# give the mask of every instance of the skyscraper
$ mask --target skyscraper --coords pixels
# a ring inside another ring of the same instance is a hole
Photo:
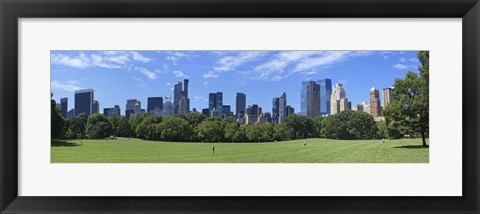
[[[313,82],[307,86],[307,112],[307,116],[311,118],[314,118],[320,115],[320,89],[320,85],[315,83],[316,82]]]
[[[92,89],[85,89],[81,90],[75,91],[75,116],[77,116],[82,113],[87,113],[85,114],[90,115],[93,113],[92,106],[94,98],[94,90]]]
[[[68,98],[61,98],[60,102],[61,108],[61,113],[62,117],[67,118],[68,108]]]
[[[371,90],[370,88],[370,113],[373,117],[377,117],[380,116],[381,107],[380,104],[379,91],[374,86]]]
[[[163,110],[163,98],[161,97],[148,97],[147,100],[147,112],[157,112]]]
[[[320,113],[321,115],[325,115],[330,114],[331,109],[330,111],[331,105],[330,101],[332,90],[332,88],[331,79],[325,78],[327,79],[322,79],[317,81],[317,82],[320,86]]]
[[[178,115],[179,114],[186,115],[188,113],[187,106],[187,100],[185,96],[183,95],[182,95],[179,101]]]
[[[216,109],[216,93],[209,93],[209,116],[211,112],[212,112],[215,107]]]
[[[315,83],[314,81],[302,81],[301,98],[301,104],[300,102],[301,108],[299,114],[303,115],[307,115],[307,89],[308,85]]]
[[[134,108],[134,110],[133,108],[135,114],[140,114],[142,113],[141,109],[142,111],[141,106],[141,102],[137,100],[135,103]]]
[[[204,108],[203,110],[202,108],[202,114],[208,116],[210,116],[210,112],[208,108]]]
[[[125,112],[125,116],[128,118],[130,118],[131,114],[135,113],[134,112],[135,104],[137,101],[136,99],[127,99],[126,109]]]
[[[98,100],[94,100],[92,104],[92,114],[97,113],[99,113],[99,108],[100,108]]]
[[[216,109],[219,113],[220,115],[223,111],[223,93],[221,92],[217,92],[216,95]]]
[[[121,110],[119,106],[118,105],[114,105],[113,111],[114,111],[113,115],[116,116],[120,116],[121,114]]]
[[[279,108],[279,99],[280,98],[276,97],[274,99],[273,97],[272,104],[272,123],[280,123],[278,122]]]
[[[174,106],[172,102],[171,103],[172,98],[170,97],[165,97],[165,101],[163,110],[164,114],[162,115],[167,116],[173,116],[174,114]]]
[[[331,95],[330,102],[331,105],[330,114],[336,114],[348,108],[348,100],[343,100],[346,99],[346,93],[344,89],[342,84],[338,83],[337,82],[333,88]],[[341,107],[342,103],[344,105]]]
[[[246,106],[246,95],[243,93],[237,93],[236,96],[236,115],[237,119],[244,115],[241,115],[239,114],[240,112],[245,110]]]
[[[382,89],[383,106],[383,108],[387,107],[387,106],[391,101],[392,93],[394,89],[392,88],[394,87],[388,87],[390,88],[386,88]]]
[[[179,101],[182,95],[182,85],[181,81],[178,81],[178,83],[174,85],[174,103],[173,101],[174,109],[174,114],[177,114],[178,112],[179,105]]]
[[[223,105],[222,108],[222,113],[224,118],[230,117],[231,115],[231,106],[229,105]]]
[[[190,100],[188,95],[189,81],[188,79],[184,79],[184,88],[182,92],[182,95],[185,96],[186,100],[186,113],[189,113],[190,111]]]
[[[287,118],[288,116],[288,115],[296,113],[295,112],[295,111],[293,107],[289,106],[286,107],[287,113]],[[266,116],[265,117],[266,119]]]
[[[284,91],[279,98],[279,105],[278,118],[278,122],[280,123],[284,123],[285,121],[286,115],[286,111],[287,101],[286,94]]]

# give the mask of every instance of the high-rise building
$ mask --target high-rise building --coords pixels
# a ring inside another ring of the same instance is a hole
[[[386,88],[382,89],[383,106],[383,108],[387,107],[387,106],[391,101],[392,97],[393,87],[388,87],[390,88]]]
[[[321,115],[325,115],[330,114],[331,109],[330,111],[331,106],[330,99],[331,98],[332,88],[331,79],[326,78],[326,79],[317,80],[317,84],[321,85],[320,86],[320,113]]]
[[[136,99],[127,99],[125,114],[126,117],[129,118],[132,116],[130,115],[134,113],[135,104],[137,101]]]
[[[182,95],[182,85],[181,81],[178,81],[178,83],[174,85],[174,103],[173,101],[174,109],[174,114],[177,114],[178,112],[179,105],[179,101]]]
[[[147,100],[147,112],[158,112],[162,110],[163,110],[163,98],[161,97],[148,97]]]
[[[134,107],[133,111],[134,109],[134,114],[141,114],[142,112],[141,106],[141,102],[137,100],[135,103]]]
[[[183,95],[182,95],[179,101],[178,115],[179,114],[186,115],[188,113],[187,106],[187,98]]]
[[[307,89],[308,85],[314,84],[316,82],[312,81],[302,81],[301,98],[301,104],[300,102],[301,108],[299,114],[302,115],[307,115]]]
[[[67,118],[68,108],[68,98],[62,98],[60,99],[61,113],[62,117]]]
[[[118,105],[114,105],[113,111],[113,115],[116,116],[120,116],[121,114],[121,110],[119,106]]]
[[[103,111],[103,115],[106,117],[112,117],[114,113],[114,108],[104,108]]]
[[[240,117],[244,115],[241,115],[239,114],[240,112],[245,110],[246,106],[246,95],[243,93],[237,93],[236,96],[236,110],[235,112],[237,120],[238,118],[242,118]]]
[[[370,113],[373,117],[377,117],[380,116],[380,112],[381,110],[379,93],[378,88],[377,90],[374,86],[371,90],[370,88]]]
[[[223,94],[222,92],[219,92],[215,93],[209,93],[209,112],[211,116],[214,108],[218,114],[220,114],[224,111],[222,110],[223,104]]]
[[[163,111],[163,116],[173,116],[174,114],[174,104],[171,102],[172,98],[170,97],[165,97],[165,102],[163,108],[164,106]]]
[[[336,83],[332,91],[330,101],[331,105],[330,110],[330,114],[336,114],[346,109],[348,109],[348,100],[344,100],[342,99],[346,99],[346,93],[344,89],[342,84],[338,83]],[[341,105],[343,102],[343,107],[341,107]]]
[[[339,107],[339,112],[346,111],[344,110],[348,110],[350,109],[349,106],[349,102],[347,98],[344,98],[340,100]]]
[[[265,112],[264,114],[265,122],[272,123],[272,116],[270,112]]]
[[[286,111],[287,101],[286,94],[284,91],[279,98],[279,105],[278,118],[278,122],[280,123],[284,123],[285,121],[286,115]]]
[[[223,118],[226,118],[231,116],[231,106],[229,105],[224,105],[223,104],[222,109]]]
[[[274,99],[273,97],[272,104],[272,123],[280,123],[278,122],[279,108],[279,99],[280,98],[276,97]]]
[[[311,118],[314,118],[320,115],[321,106],[320,105],[320,85],[312,81],[311,83],[307,85],[307,95],[306,99],[307,107],[307,116]]]
[[[75,111],[76,110],[72,109],[68,111],[67,114],[67,118],[71,118],[75,117]]]
[[[190,100],[188,95],[189,87],[189,81],[188,79],[184,79],[184,90],[182,91],[182,95],[185,96],[186,100],[186,112],[189,113],[190,111]]]
[[[288,115],[296,113],[293,111],[295,111],[293,107],[289,106],[286,107],[287,116],[288,118]]]
[[[208,108],[204,108],[203,110],[202,108],[202,114],[208,116],[210,116],[210,112]]]
[[[81,90],[75,91],[75,116],[76,116],[82,113],[87,113],[85,114],[89,115],[93,114],[92,103],[93,105],[94,95],[94,90],[92,89],[85,89]]]
[[[370,106],[371,105],[367,104],[368,103],[364,101],[362,102],[361,103],[363,111],[364,112],[371,114],[370,113]]]
[[[352,108],[353,111],[363,112],[363,105],[361,104],[356,104],[358,105],[354,105]]]
[[[92,114],[97,113],[99,113],[99,110],[100,106],[98,100],[94,100],[92,104]]]

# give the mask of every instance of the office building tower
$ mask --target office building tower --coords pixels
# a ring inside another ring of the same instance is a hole
[[[326,115],[330,114],[330,110],[331,106],[330,100],[332,91],[332,86],[331,79],[326,78],[326,79],[317,80],[317,84],[319,84],[320,88],[320,114],[322,115]]]
[[[284,91],[279,98],[279,103],[278,118],[278,122],[280,123],[284,123],[285,121],[286,115],[286,111],[287,101],[286,94]]]
[[[165,102],[163,108],[164,106],[163,113],[164,111],[163,116],[173,116],[174,114],[174,105],[171,101],[172,99],[170,96],[169,98],[165,97]]]
[[[89,115],[93,114],[92,106],[94,99],[94,90],[92,89],[83,89],[85,90],[81,90],[75,91],[75,116],[77,116],[82,113],[87,113],[85,114]]]
[[[174,114],[177,114],[178,112],[179,105],[179,101],[182,95],[182,85],[181,81],[178,81],[178,83],[174,85],[174,103],[173,101],[174,109]]]
[[[364,112],[371,114],[370,113],[370,106],[371,105],[367,104],[368,103],[364,101],[362,102],[361,103],[363,111]]]
[[[278,121],[279,115],[278,117],[279,113],[279,99],[280,98],[276,97],[274,99],[273,97],[272,104],[272,123],[279,123]]]
[[[308,85],[314,84],[316,82],[312,81],[302,81],[301,97],[300,104],[300,110],[299,114],[302,115],[307,115],[307,89]]]
[[[239,115],[240,111],[244,111],[246,107],[246,95],[243,93],[237,93],[236,96],[236,109],[235,113],[237,119],[242,117]]]
[[[163,110],[163,98],[161,97],[148,97],[147,100],[147,112],[158,112],[162,110]]]
[[[197,110],[198,109],[194,108],[193,107],[192,112],[197,112]]]
[[[216,109],[219,113],[223,112],[223,93],[221,92],[217,92],[216,97]]]
[[[339,107],[339,112],[346,111],[344,110],[349,110],[349,102],[347,98],[344,98],[340,100]]]
[[[378,88],[377,90],[374,86],[371,90],[370,88],[370,113],[373,117],[377,117],[380,116],[380,112],[381,110],[379,93]]]
[[[62,117],[67,118],[68,108],[68,98],[61,98],[60,101],[61,113]]]
[[[330,114],[336,114],[346,109],[348,109],[348,101],[342,99],[346,99],[346,93],[344,89],[342,84],[338,83],[336,83],[332,91],[330,101],[331,103]],[[341,103],[343,103],[343,107],[341,107]]]
[[[133,111],[134,109],[134,114],[140,114],[142,113],[141,109],[142,111],[141,106],[141,102],[137,100],[135,103],[134,107]]]
[[[94,100],[92,104],[92,114],[97,113],[99,113],[99,110],[100,106],[98,100]]]
[[[72,109],[68,111],[67,114],[67,118],[71,118],[75,117],[75,111],[76,110]]]
[[[114,105],[113,112],[113,116],[120,116],[121,114],[121,110],[119,106],[118,105]]]
[[[231,116],[231,106],[229,105],[224,105],[223,104],[222,109],[223,118],[227,118]]]
[[[186,97],[182,95],[179,101],[178,115],[179,114],[186,115],[188,113],[187,106],[187,99]]]
[[[106,117],[112,117],[114,113],[114,108],[104,108],[103,111],[103,115]]]
[[[383,106],[383,108],[387,107],[387,105],[391,102],[393,90],[394,90],[393,87],[388,87],[390,88],[386,88],[382,89]]]
[[[202,108],[202,113],[203,115],[210,116],[210,113],[209,108],[204,108],[203,110]]]
[[[289,116],[287,115],[294,114],[294,108],[290,106],[288,106],[286,107],[287,117]]]
[[[222,92],[219,92],[215,93],[209,93],[209,108],[210,116],[214,108],[217,112],[224,112],[222,111],[223,103],[223,94]]]
[[[219,117],[220,115],[220,114],[217,110],[215,106],[210,113],[210,117]]]
[[[313,119],[314,118],[320,115],[320,89],[320,85],[315,83],[316,82],[312,82],[312,83],[307,85],[307,95],[306,99],[307,107],[307,116]]]
[[[125,116],[128,118],[132,117],[131,116],[134,112],[135,104],[137,101],[137,99],[127,99],[126,109],[125,112]]]
[[[363,112],[364,110],[363,109],[363,105],[361,104],[356,104],[358,105],[354,105],[352,108],[353,111]]]
[[[272,123],[272,116],[270,112],[265,112],[264,114],[265,122]]]
[[[188,95],[189,87],[189,81],[188,79],[184,79],[184,90],[182,91],[182,95],[185,96],[186,100],[186,112],[189,113],[190,111],[190,100]]]

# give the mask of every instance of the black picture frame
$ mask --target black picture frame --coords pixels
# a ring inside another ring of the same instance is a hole
[[[1,67],[0,80],[0,213],[116,213],[120,212],[143,213],[157,212],[162,213],[304,213],[479,213],[480,207],[479,163],[478,118],[479,67],[480,7],[478,0],[144,0],[140,1],[130,0],[111,1],[107,0],[0,0],[0,16],[1,20],[0,37],[0,63]],[[93,18],[144,17],[255,17],[259,18],[294,17],[397,18],[462,18],[462,29],[463,69],[462,73],[463,125],[463,197],[18,197],[18,190],[18,78],[18,18],[56,18],[89,17]]]

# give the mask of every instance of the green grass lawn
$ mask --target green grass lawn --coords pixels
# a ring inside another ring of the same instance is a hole
[[[429,163],[429,148],[421,147],[421,139],[410,139],[388,140],[383,145],[379,139],[374,143],[370,140],[341,140],[319,139],[307,139],[307,147],[303,146],[303,140],[288,141],[273,143],[215,143],[215,155],[212,155],[211,147],[214,143],[180,143],[149,141],[137,139],[118,139],[113,140],[80,140],[52,141],[51,152],[51,163],[58,163]]]

